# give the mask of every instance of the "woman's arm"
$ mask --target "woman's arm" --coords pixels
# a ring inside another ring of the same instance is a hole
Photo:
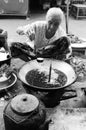
[[[21,26],[17,28],[17,33],[20,35],[27,35],[27,36],[31,42],[32,41],[35,40],[35,23],[31,23],[33,24],[24,25],[26,26]]]

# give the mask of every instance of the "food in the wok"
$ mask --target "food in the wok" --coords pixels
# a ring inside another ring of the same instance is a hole
[[[62,72],[56,69],[52,68],[51,73],[51,78],[49,82],[49,71],[46,69],[42,70],[44,69],[33,69],[29,71],[26,75],[26,78],[25,76],[27,83],[28,81],[28,84],[39,87],[44,88],[45,87],[46,88],[50,88],[61,87],[65,85],[67,81],[67,76]]]

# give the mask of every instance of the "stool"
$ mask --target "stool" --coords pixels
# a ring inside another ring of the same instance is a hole
[[[84,4],[72,4],[71,7],[71,14],[78,19],[79,18],[85,18],[86,16],[86,5]]]

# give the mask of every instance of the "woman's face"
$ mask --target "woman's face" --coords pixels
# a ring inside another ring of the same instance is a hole
[[[53,33],[51,32],[55,33],[59,26],[60,22],[59,23],[58,19],[54,18],[51,19],[51,18],[47,20],[47,28],[48,32],[49,32]]]

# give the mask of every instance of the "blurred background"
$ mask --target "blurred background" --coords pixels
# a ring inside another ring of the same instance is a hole
[[[86,0],[34,0],[36,1],[32,0],[0,0],[0,28],[4,29],[8,31],[8,38],[13,41],[22,41],[22,42],[26,41],[26,37],[24,35],[23,37],[18,35],[16,32],[17,27],[20,26],[25,25],[34,21],[39,20],[45,20],[45,15],[47,10],[51,7],[60,7],[64,12],[64,19],[62,23],[63,28],[69,33],[73,34],[79,37],[86,38]],[[75,7],[79,4],[81,7],[80,14],[79,12],[77,16],[78,7]]]

